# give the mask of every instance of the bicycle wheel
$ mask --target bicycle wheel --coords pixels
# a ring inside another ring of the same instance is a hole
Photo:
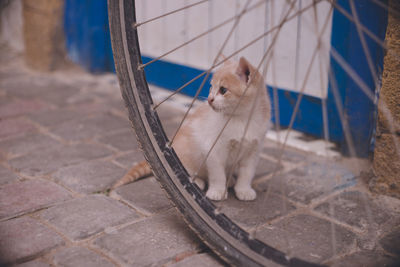
[[[140,22],[136,20],[135,0],[123,0],[113,1],[109,0],[109,17],[114,58],[123,98],[129,112],[129,117],[133,124],[137,137],[145,156],[158,180],[187,222],[203,241],[209,245],[217,254],[231,264],[239,266],[270,266],[277,264],[288,266],[321,266],[322,262],[311,262],[289,255],[258,239],[228,218],[216,204],[207,199],[202,191],[191,179],[171,146],[155,108],[147,82],[144,68],[154,60],[143,64],[137,29],[140,25],[153,21]],[[288,9],[282,9],[282,22],[269,31],[278,30],[288,21],[299,16],[306,8],[312,10],[320,1],[313,1],[308,5],[300,6],[296,12],[293,8],[296,1],[289,1]],[[263,1],[252,6],[248,4],[252,1],[247,1],[242,12],[238,12],[230,22],[237,24],[241,16],[250,9],[253,9]],[[206,77],[201,85],[202,88],[212,69],[218,65],[216,59],[211,68],[194,78]],[[299,108],[305,86],[304,81],[297,101],[293,108],[294,115]],[[195,3],[165,14],[170,15],[184,9],[201,4],[208,1],[200,1]],[[346,141],[350,151],[354,155],[354,143],[348,137]],[[330,8],[341,8],[337,3],[328,1]],[[293,127],[295,115],[287,123],[289,130]],[[342,120],[344,131],[348,134],[347,125]],[[242,50],[237,48],[230,58]],[[201,92],[197,91],[195,97],[196,99]],[[364,26],[358,27],[360,23],[356,23],[358,28],[364,29]],[[322,117],[328,117],[326,110]],[[317,27],[316,32],[320,33],[321,29]],[[282,155],[280,151],[278,166]],[[302,75],[308,77],[308,71]],[[340,56],[336,56],[337,61],[340,61]],[[343,107],[337,106],[338,111]],[[283,146],[285,147],[287,135]]]

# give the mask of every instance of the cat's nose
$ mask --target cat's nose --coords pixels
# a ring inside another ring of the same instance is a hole
[[[208,99],[208,103],[211,105],[214,100],[214,97],[210,97],[209,95]]]

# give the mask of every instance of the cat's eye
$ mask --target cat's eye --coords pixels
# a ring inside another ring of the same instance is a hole
[[[227,89],[224,87],[220,87],[219,89],[219,93],[223,95],[227,92]]]

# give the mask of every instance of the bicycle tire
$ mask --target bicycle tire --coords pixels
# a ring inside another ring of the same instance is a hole
[[[290,258],[282,252],[258,240],[251,237],[251,235],[234,223],[222,213],[218,213],[216,207],[208,200],[200,189],[195,184],[190,182],[189,176],[172,148],[168,146],[168,140],[156,112],[152,108],[152,100],[147,84],[144,70],[138,67],[142,62],[137,31],[134,26],[136,21],[134,0],[108,0],[108,9],[112,46],[116,70],[123,98],[138,141],[144,153],[146,159],[150,164],[153,172],[170,199],[183,216],[190,227],[210,248],[230,264],[238,266],[267,266],[273,262],[287,266],[320,266],[322,265],[307,262],[297,258]]]

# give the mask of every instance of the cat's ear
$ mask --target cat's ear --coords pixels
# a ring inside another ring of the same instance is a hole
[[[243,82],[248,83],[250,79],[250,75],[254,72],[254,69],[252,65],[243,57],[241,57],[239,61],[238,68],[237,66],[236,73],[240,78]]]

